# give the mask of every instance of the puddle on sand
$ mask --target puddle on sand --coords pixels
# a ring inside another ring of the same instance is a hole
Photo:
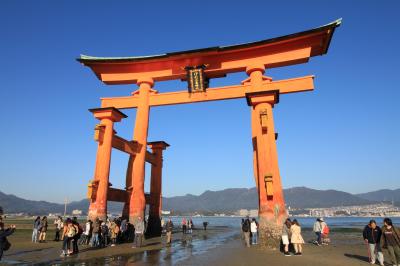
[[[227,241],[231,241],[238,235],[238,231],[230,231],[221,233],[213,235],[204,234],[195,236],[190,235],[186,235],[179,239],[174,239],[171,246],[160,249],[152,250],[147,250],[139,253],[99,257],[77,262],[55,261],[46,263],[46,264],[68,266],[77,265],[81,266],[94,265],[110,265],[114,266],[119,265],[133,265],[137,266],[144,265],[174,265],[179,262],[187,259],[192,256],[204,253],[211,249],[223,244]]]

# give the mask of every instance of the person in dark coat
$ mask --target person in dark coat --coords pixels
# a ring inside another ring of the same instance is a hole
[[[4,250],[6,250],[10,247],[7,247],[7,243],[8,243],[7,237],[14,233],[16,229],[16,226],[14,225],[7,229],[4,229],[4,223],[2,222],[0,222],[0,261],[1,261]]]
[[[370,263],[374,265],[376,261],[376,257],[378,257],[378,260],[380,265],[384,265],[384,258],[380,244],[380,240],[381,238],[382,232],[379,226],[376,225],[376,221],[374,220],[370,220],[369,224],[365,226],[364,231],[363,229],[363,234],[364,242],[369,245],[368,246],[370,257]]]

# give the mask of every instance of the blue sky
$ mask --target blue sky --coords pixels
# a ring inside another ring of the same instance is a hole
[[[202,1],[194,6],[192,1],[20,1],[4,1],[0,1],[0,64],[2,116],[0,136],[0,191],[26,198],[61,202],[66,196],[71,200],[79,200],[86,196],[86,185],[93,175],[96,145],[93,139],[93,128],[97,122],[87,110],[100,106],[99,97],[129,95],[137,86],[106,86],[96,79],[92,72],[75,61],[79,54],[98,56],[137,56],[253,41],[275,37],[314,28],[343,17],[343,24],[336,32],[327,55],[312,58],[308,64],[266,70],[275,80],[315,74],[315,91],[282,96],[274,110],[276,129],[279,134],[278,145],[279,163],[284,187],[305,186],[318,189],[336,189],[354,193],[386,188],[399,188],[400,137],[399,39],[398,32],[400,5],[398,1],[247,1]],[[245,99],[152,108],[148,140],[164,140],[172,146],[165,152],[163,191],[165,196],[199,194],[205,191],[236,187],[253,187],[250,113]],[[127,155],[113,150],[110,181],[115,187],[124,188]],[[118,134],[126,138],[132,138],[135,110],[125,110],[129,117],[115,127]],[[246,77],[242,72],[211,81],[211,87],[238,83]],[[178,81],[156,83],[155,88],[161,92],[185,89],[186,84]],[[148,177],[145,189],[149,190]]]

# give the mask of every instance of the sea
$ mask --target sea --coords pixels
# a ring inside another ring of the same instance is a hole
[[[163,217],[166,218],[171,218],[171,219],[175,226],[180,224],[183,218],[189,219],[191,218],[193,222],[195,227],[203,227],[203,222],[207,222],[208,226],[215,227],[221,227],[240,228],[241,224],[241,219],[245,217],[218,216],[211,216],[191,217],[176,216],[172,217]],[[375,220],[379,226],[383,225],[383,219],[386,217],[323,217],[325,222],[332,228],[358,228],[362,229],[366,225],[368,224],[371,219]],[[315,217],[297,217],[293,216],[288,218],[297,219],[300,224],[302,228],[312,228],[314,223],[317,218]],[[394,224],[400,226],[400,217],[388,217],[391,218]]]

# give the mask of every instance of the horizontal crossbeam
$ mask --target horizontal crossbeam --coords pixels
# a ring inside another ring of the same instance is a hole
[[[185,91],[155,94],[151,94],[149,100],[149,106],[158,106],[190,103],[211,101],[242,98],[245,98],[247,93],[263,91],[274,91],[279,90],[279,94],[283,94],[308,91],[314,90],[314,86],[313,82],[314,76],[306,76],[304,77],[274,81],[272,82],[266,81],[257,90],[249,84],[212,88],[203,93],[189,93]],[[102,103],[101,104],[102,108],[109,107],[114,107],[119,109],[136,108],[139,103],[139,96],[135,95],[135,96],[122,97],[104,98],[101,99]]]

